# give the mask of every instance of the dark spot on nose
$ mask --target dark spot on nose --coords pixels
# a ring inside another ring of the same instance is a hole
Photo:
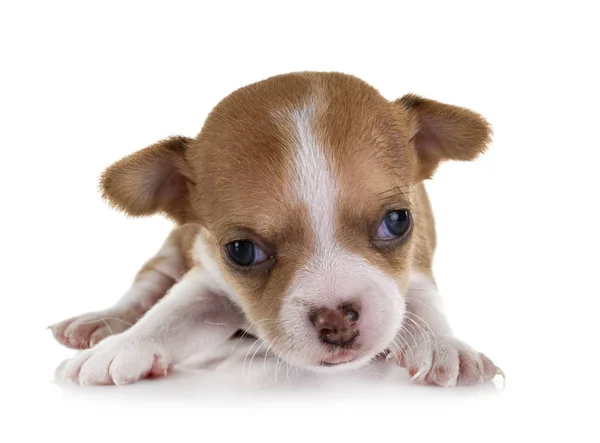
[[[357,305],[351,304],[346,304],[334,309],[323,307],[312,312],[310,316],[311,321],[319,333],[319,338],[325,343],[341,347],[348,346],[359,336],[359,330],[356,323],[360,317],[360,311]]]

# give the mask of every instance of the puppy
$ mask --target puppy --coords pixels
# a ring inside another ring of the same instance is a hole
[[[489,381],[500,371],[490,359],[454,336],[440,305],[440,298],[432,270],[432,259],[436,245],[434,219],[423,181],[431,178],[441,161],[449,160],[471,161],[485,150],[492,132],[483,117],[469,110],[409,94],[390,102],[359,78],[339,73],[303,72],[275,76],[234,91],[212,110],[196,139],[180,136],[164,139],[114,163],[100,177],[103,195],[113,207],[132,216],[166,215],[177,224],[156,255],[142,267],[129,291],[111,308],[62,321],[50,327],[56,339],[64,345],[84,350],[58,368],[58,376],[83,384],[124,384],[164,373],[194,354],[219,346],[240,330],[261,338],[283,361],[299,367],[328,372],[359,368],[382,356],[408,370],[414,381],[432,385],[451,386]]]

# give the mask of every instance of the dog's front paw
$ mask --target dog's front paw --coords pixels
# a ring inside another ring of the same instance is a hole
[[[130,337],[128,333],[115,336],[110,336],[93,348],[82,351],[73,358],[64,362],[58,367],[56,375],[58,379],[62,381],[69,380],[84,385],[121,385],[131,383],[146,378],[161,376],[165,376],[169,367],[168,360],[164,351],[151,339],[135,337]]]
[[[463,342],[453,337],[428,335],[416,338],[399,352],[390,354],[389,358],[396,358],[398,363],[407,369],[413,380],[424,384],[442,386],[470,385],[490,381],[498,374],[502,374],[501,370],[485,355],[475,350]]]
[[[84,349],[91,348],[102,340],[109,336],[123,332],[135,323],[140,318],[140,312],[130,307],[116,307],[107,310],[85,314],[70,318],[50,326],[54,336],[60,343],[68,347],[76,349]]]

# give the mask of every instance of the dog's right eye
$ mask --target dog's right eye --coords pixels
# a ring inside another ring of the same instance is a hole
[[[263,250],[253,242],[249,240],[237,240],[226,244],[226,248],[227,254],[230,260],[239,266],[246,267],[257,265],[264,262],[269,258]]]

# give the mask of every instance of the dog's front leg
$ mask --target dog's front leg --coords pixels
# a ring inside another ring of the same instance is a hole
[[[407,368],[413,380],[426,384],[445,386],[467,385],[489,381],[501,372],[489,358],[455,337],[442,310],[440,295],[432,278],[425,274],[415,273],[411,278],[406,300],[406,312],[402,329],[397,338],[396,343],[401,349],[389,354],[389,358],[395,358],[401,366]]]
[[[218,346],[228,339],[242,324],[243,316],[226,298],[215,289],[205,271],[199,268],[193,268],[171,290],[167,297],[163,298],[132,327],[123,333],[108,337],[93,348],[81,352],[71,359],[63,363],[57,370],[57,377],[64,380],[69,379],[83,385],[90,384],[124,384],[133,382],[143,378],[166,374],[169,368],[185,360],[196,353]]]
[[[191,239],[196,234],[198,227],[191,224],[176,227],[164,242],[162,246],[155,256],[148,260],[138,273],[131,287],[113,306],[99,311],[84,313],[59,322],[50,327],[56,340],[68,347],[78,349],[86,349],[94,346],[108,336],[123,332],[137,322],[154,304],[158,302],[189,269],[186,253]]]

